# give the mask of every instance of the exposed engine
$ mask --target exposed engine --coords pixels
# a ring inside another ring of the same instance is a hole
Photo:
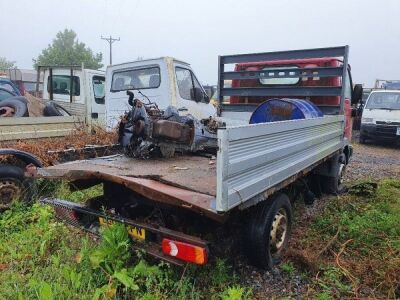
[[[156,103],[150,101],[145,95],[149,103],[144,103],[138,99],[134,99],[134,93],[128,90],[129,99],[128,103],[132,106],[131,110],[123,116],[119,126],[119,142],[123,147],[126,155],[133,157],[146,159],[155,156],[160,156],[168,158],[173,157],[176,150],[184,152],[191,151],[207,150],[216,151],[217,147],[217,134],[218,122],[211,118],[200,121],[191,115],[180,116],[178,111],[175,107],[169,106],[164,110],[159,109]]]

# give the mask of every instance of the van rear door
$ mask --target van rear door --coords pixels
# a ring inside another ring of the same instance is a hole
[[[105,117],[105,77],[104,72],[99,72],[89,71],[86,77],[87,87],[88,91],[87,96],[91,104],[90,106],[91,108],[90,115],[93,123],[99,126],[104,127],[106,122]]]

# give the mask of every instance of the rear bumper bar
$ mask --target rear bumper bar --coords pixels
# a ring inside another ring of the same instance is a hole
[[[86,231],[100,237],[100,225],[99,218],[107,219],[106,220],[123,224],[126,226],[142,229],[146,231],[146,237],[144,241],[139,241],[132,238],[132,244],[134,249],[142,249],[149,255],[176,265],[183,266],[185,262],[163,253],[161,247],[162,239],[166,238],[205,248],[208,250],[208,243],[202,239],[163,227],[140,222],[134,220],[111,214],[107,214],[102,212],[85,207],[80,204],[54,198],[45,198],[40,200],[40,203],[54,207],[57,217],[66,223],[70,225]]]

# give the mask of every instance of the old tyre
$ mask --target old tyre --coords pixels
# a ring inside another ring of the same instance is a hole
[[[288,196],[282,193],[278,193],[269,202],[268,200],[255,207],[250,217],[250,222],[245,237],[246,243],[245,241],[247,255],[253,264],[260,267],[268,269],[272,268],[274,264],[280,263],[283,252],[286,248],[290,237],[292,220],[292,208]]]
[[[328,194],[338,195],[339,194],[344,192],[345,190],[344,179],[346,171],[346,164],[343,162],[339,162],[339,165],[337,173],[335,177],[331,177],[325,176],[322,179],[322,187],[324,192]]]
[[[17,100],[22,102],[27,105],[28,103],[28,99],[27,101],[26,97],[22,96],[13,96],[15,97],[11,97],[6,100]]]
[[[65,109],[60,105],[55,103],[48,103],[45,107],[43,111],[44,116],[71,116],[71,114]]]
[[[28,115],[28,113],[27,104],[25,103],[20,99],[14,99],[10,98],[0,102],[0,117],[23,117]]]
[[[34,194],[34,182],[30,179],[26,179],[24,175],[24,170],[18,167],[10,165],[0,165],[0,211],[7,209],[16,201],[20,200],[26,202],[30,202]]]

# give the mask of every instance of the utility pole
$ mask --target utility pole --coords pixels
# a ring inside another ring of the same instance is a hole
[[[111,35],[108,38],[106,37],[101,36],[102,41],[103,40],[106,40],[109,44],[110,49],[109,54],[110,52],[110,65],[112,65],[112,44],[116,41],[120,41],[120,38],[116,39],[114,37],[113,39]]]

